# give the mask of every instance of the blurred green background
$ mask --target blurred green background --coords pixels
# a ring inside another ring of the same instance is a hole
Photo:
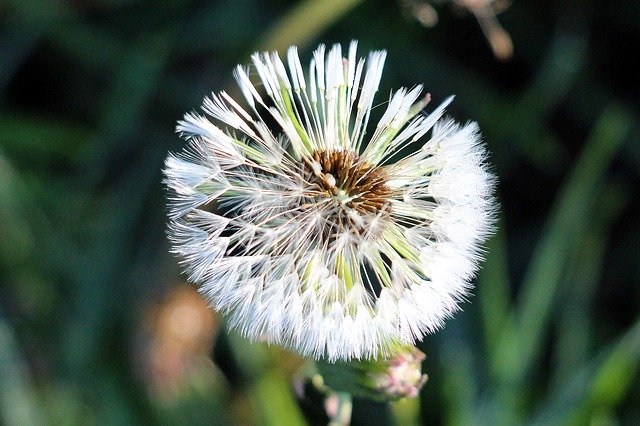
[[[499,179],[500,230],[488,245],[488,256],[470,303],[441,331],[419,344],[428,357],[422,367],[431,377],[418,400],[391,405],[355,400],[353,424],[640,424],[640,144],[639,97],[640,1],[515,1],[511,4],[490,3],[513,43],[512,57],[497,21],[480,8],[486,1],[360,0],[295,1],[291,0],[0,0],[0,425],[61,424],[323,424],[327,422],[319,395],[301,391],[297,372],[304,361],[281,349],[254,345],[225,332],[219,318],[207,310],[181,275],[165,236],[166,213],[161,171],[167,151],[182,147],[173,127],[183,113],[198,108],[204,95],[223,89],[237,95],[230,72],[236,63],[248,63],[252,51],[298,44],[305,63],[316,44],[360,40],[360,53],[385,47],[389,53],[378,101],[383,103],[391,89],[423,82],[437,103],[450,94],[458,95],[449,111],[459,120],[478,120]]]

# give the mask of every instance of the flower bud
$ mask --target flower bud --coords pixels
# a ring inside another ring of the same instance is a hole
[[[316,364],[319,372],[318,376],[321,380],[321,385],[316,387],[325,391],[344,392],[357,396],[381,400],[393,400],[416,397],[422,387],[426,383],[428,376],[421,371],[421,362],[426,358],[424,353],[412,346],[398,347],[392,357],[373,360],[354,361],[343,363],[330,363],[320,362]]]
[[[386,369],[371,375],[377,390],[388,399],[393,400],[406,397],[409,398],[416,397],[428,378],[427,374],[422,374],[421,367],[421,363],[426,357],[424,353],[414,347],[409,347],[401,350],[394,356],[386,360]]]

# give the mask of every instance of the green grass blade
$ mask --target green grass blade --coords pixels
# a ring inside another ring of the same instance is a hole
[[[632,115],[620,107],[615,106],[607,109],[597,122],[580,155],[558,195],[546,228],[534,253],[525,275],[516,316],[521,335],[520,344],[520,355],[517,368],[518,374],[517,380],[522,381],[539,355],[544,334],[548,326],[553,305],[567,260],[568,250],[572,249],[585,231],[585,222],[590,215],[594,204],[594,192],[598,187],[604,173],[618,148],[625,139],[633,121]]]
[[[304,46],[361,2],[362,0],[307,0],[298,4],[287,14],[263,37],[263,41],[259,46],[258,50],[274,50],[282,52],[290,45]]]
[[[541,410],[532,419],[532,424],[589,424],[596,417],[604,415],[619,404],[630,390],[640,368],[640,319],[629,330],[620,337],[614,345],[606,349],[588,364],[576,369],[571,378],[565,381],[564,386],[549,395]]]
[[[252,393],[260,412],[260,424],[267,426],[274,425],[289,425],[294,426],[306,424],[294,398],[291,388],[281,373],[275,370],[269,370],[260,376],[259,380],[256,383]]]
[[[589,393],[589,405],[584,409],[612,408],[619,404],[626,395],[635,379],[640,368],[640,320],[618,341],[604,362],[599,368],[597,372]]]
[[[510,286],[506,242],[503,226],[499,226],[499,231],[487,244],[488,256],[478,276],[477,292],[482,324],[484,329],[487,354],[492,373],[498,373],[505,353],[509,351],[509,347],[500,345],[500,336],[505,333],[504,329],[509,326],[508,318],[510,299]]]
[[[596,216],[589,227],[590,232],[583,236],[579,244],[580,249],[576,251],[569,268],[569,277],[563,288],[563,306],[557,322],[558,336],[555,346],[557,350],[554,359],[554,368],[552,382],[559,386],[568,379],[576,366],[584,364],[588,359],[591,346],[591,332],[594,320],[592,311],[598,283],[602,279],[605,254],[612,224],[617,219],[629,200],[630,196],[629,189],[610,184],[598,197]]]
[[[474,356],[467,342],[460,339],[453,339],[447,342],[443,352],[443,360],[440,362],[447,367],[441,372],[442,376],[439,380],[442,380],[443,390],[447,408],[445,415],[445,423],[449,425],[465,425],[472,424],[475,414],[475,408],[477,396],[478,386],[477,380],[478,376],[474,370]],[[455,360],[455,362],[448,362],[445,360]]]

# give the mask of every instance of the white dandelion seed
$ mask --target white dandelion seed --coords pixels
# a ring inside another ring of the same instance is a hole
[[[276,53],[255,53],[251,59],[260,84],[251,83],[249,68],[238,66],[234,74],[248,107],[244,107],[225,93],[213,94],[203,102],[204,115],[187,113],[176,129],[188,142],[184,151],[167,157],[164,180],[170,192],[170,239],[189,276],[214,309],[226,315],[230,326],[249,338],[283,345],[307,356],[345,360],[389,356],[397,345],[411,344],[441,327],[468,295],[482,255],[481,245],[493,229],[493,178],[486,164],[486,155],[476,123],[460,125],[441,117],[452,96],[428,115],[423,112],[430,96],[421,97],[422,85],[393,92],[379,122],[371,129],[368,125],[375,93],[378,89],[386,55],[385,51],[372,52],[367,59],[356,59],[356,42],[352,42],[345,59],[339,44],[328,50],[322,44],[314,53],[306,76],[295,47],[289,49],[286,66]],[[403,156],[403,147],[418,141],[411,153]],[[266,96],[259,94],[258,85],[264,89]]]

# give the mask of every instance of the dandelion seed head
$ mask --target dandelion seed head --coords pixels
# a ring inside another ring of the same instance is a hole
[[[357,59],[357,43],[352,41],[345,58],[338,44],[329,49],[321,45],[314,53],[306,76],[295,48],[288,50],[286,64],[274,53],[254,54],[251,60],[260,85],[252,84],[250,70],[239,65],[234,72],[247,106],[243,106],[224,92],[213,94],[203,102],[203,114],[187,113],[176,129],[188,141],[184,151],[167,157],[164,180],[169,191],[169,238],[188,275],[212,308],[227,315],[229,325],[251,339],[284,345],[304,355],[332,360],[389,356],[397,346],[410,344],[441,327],[468,295],[482,255],[481,245],[494,228],[493,178],[486,164],[486,155],[476,123],[460,125],[442,116],[452,97],[429,113],[423,111],[430,97],[421,95],[422,86],[395,91],[378,123],[369,125],[370,112],[380,83],[386,52],[371,52],[367,59]],[[400,155],[405,145],[421,141],[410,155]],[[257,86],[262,86],[267,95],[260,95]]]

